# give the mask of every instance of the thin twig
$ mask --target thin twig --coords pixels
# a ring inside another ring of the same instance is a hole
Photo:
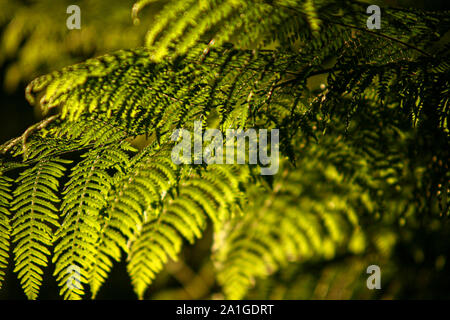
[[[20,141],[22,141],[22,145],[23,151],[25,154],[27,150],[26,145],[26,140],[34,131],[39,130],[45,127],[59,116],[59,114],[58,114],[47,118],[31,126],[19,137],[13,139],[9,141],[7,145],[3,148],[2,153],[6,153],[9,149],[15,145]]]

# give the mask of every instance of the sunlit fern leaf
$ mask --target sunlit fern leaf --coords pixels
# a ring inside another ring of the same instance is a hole
[[[244,297],[248,289],[253,286],[257,278],[265,278],[291,261],[307,261],[311,259],[330,259],[340,250],[345,250],[346,244],[358,225],[356,214],[345,196],[352,188],[345,186],[344,179],[332,166],[318,169],[316,161],[315,169],[308,164],[307,155],[302,156],[306,158],[297,169],[290,168],[286,163],[281,169],[281,174],[275,179],[272,190],[266,197],[260,197],[261,192],[266,192],[263,187],[249,186],[250,205],[245,216],[228,222],[215,236],[214,253],[215,264],[218,271],[218,281],[224,288],[224,292],[227,298],[240,299]],[[323,181],[328,187],[315,187],[313,181]],[[327,201],[323,201],[319,194],[328,194]],[[341,196],[334,194],[340,188],[344,189],[339,192]],[[301,184],[304,188],[298,188]]]
[[[11,204],[11,211],[15,213],[12,222],[12,240],[15,245],[14,250],[14,259],[15,265],[14,272],[18,273],[21,284],[28,298],[33,299],[37,298],[42,279],[43,269],[48,264],[49,248],[52,244],[54,229],[59,226],[57,214],[58,210],[53,203],[59,202],[57,195],[59,183],[58,179],[62,176],[65,170],[64,164],[70,163],[68,160],[57,159],[42,159],[37,164],[22,172],[16,181],[17,187],[14,191],[14,198]]]
[[[195,1],[175,0],[167,3],[158,15],[157,22],[150,27],[146,37],[146,44],[152,53],[152,59],[159,61],[170,54],[183,55],[199,42],[203,42],[205,51],[214,46],[219,46],[230,41],[237,48],[244,49],[255,48],[259,49],[269,46],[297,51],[305,41],[312,42],[317,49],[320,43],[325,44],[319,49],[327,51],[338,43],[343,43],[348,36],[348,29],[361,30],[365,25],[367,16],[361,13],[366,12],[367,4],[351,1],[342,1],[334,3],[329,1],[313,0],[254,1],[216,0]],[[384,10],[383,17],[384,28],[379,32],[385,35],[393,35],[402,41],[425,47],[428,42],[435,40],[436,36],[425,31],[431,27],[446,31],[447,25],[438,25],[437,21],[444,18],[445,14],[435,13],[425,16],[418,12],[390,8]],[[146,6],[153,6],[152,1],[143,0],[135,3],[132,14],[136,19],[140,10]],[[337,28],[338,32],[328,42],[324,41],[324,35]],[[180,12],[184,12],[181,17],[176,18]]]
[[[274,127],[274,117],[269,118],[268,114],[272,113],[283,118],[289,117],[293,107],[292,94],[301,95],[301,89],[309,73],[320,67],[313,64],[295,78],[296,90],[277,85],[286,77],[292,77],[296,74],[292,71],[310,62],[310,56],[299,57],[285,53],[241,51],[224,48],[223,52],[214,49],[204,56],[200,46],[192,49],[183,59],[168,60],[159,64],[150,62],[148,52],[144,49],[137,49],[112,53],[37,79],[27,87],[27,96],[30,102],[36,102],[36,96],[41,93],[40,105],[44,110],[59,107],[61,119],[70,122],[88,118],[93,121],[106,122],[110,125],[122,127],[124,132],[133,135],[145,134],[149,136],[154,134],[159,141],[166,139],[175,128],[192,125],[193,121],[207,118],[213,111],[218,114],[222,130],[248,125],[267,112],[267,117],[261,117],[259,126],[263,126],[263,121]],[[282,98],[285,111],[280,113],[279,104]],[[244,110],[248,116],[238,116]],[[101,132],[87,127],[89,132]]]
[[[53,259],[55,266],[54,274],[61,288],[61,294],[67,299],[78,299],[84,294],[83,284],[88,282],[88,274],[91,267],[95,262],[95,256],[97,240],[101,225],[99,218],[99,212],[106,204],[108,190],[111,188],[112,176],[108,171],[115,170],[120,171],[122,166],[128,161],[128,156],[125,151],[130,149],[126,143],[118,143],[118,145],[109,145],[90,150],[81,157],[85,158],[73,168],[68,181],[63,192],[64,196],[60,209],[64,220],[55,235],[56,244]],[[67,280],[73,276],[68,270],[75,267],[80,268],[79,280],[80,286],[67,287]]]
[[[316,29],[318,20],[312,3],[304,7],[301,2],[295,3],[295,9],[299,10],[300,14],[287,7],[285,3],[271,3],[263,1],[238,1],[232,0],[210,1],[170,1],[158,15],[157,23],[152,26],[146,35],[146,43],[152,51],[152,59],[159,61],[173,50],[177,54],[184,54],[200,40],[205,40],[212,45],[220,46],[230,40],[236,42],[240,48],[260,47],[260,43],[270,43],[276,38],[274,31],[278,26],[283,25],[283,21],[294,14],[299,20],[303,20],[306,15],[312,23],[311,25]],[[150,3],[150,1],[140,1],[135,4],[133,14],[136,16],[141,8]],[[184,13],[182,18],[174,19],[179,11]],[[207,50],[208,46],[203,46]]]
[[[3,283],[5,273],[5,269],[8,265],[9,255],[10,238],[11,228],[10,221],[11,215],[10,210],[10,203],[8,203],[12,200],[11,191],[11,187],[13,180],[5,176],[0,172],[0,289]]]
[[[249,77],[258,73],[269,62],[255,56],[250,52],[227,52],[223,54],[218,52],[211,53],[204,62],[200,61],[202,50],[198,48],[192,51],[183,61],[172,62],[168,61],[158,65],[150,62],[148,52],[144,49],[124,51],[89,60],[85,63],[70,67],[58,72],[37,79],[30,84],[27,89],[27,96],[30,102],[34,102],[36,94],[44,90],[44,94],[40,102],[44,110],[63,104],[61,114],[63,118],[67,116],[72,120],[78,119],[82,113],[99,111],[118,121],[131,121],[130,125],[137,122],[141,128],[153,126],[160,127],[166,122],[182,124],[181,119],[186,111],[197,116],[205,108],[205,104],[211,100],[210,95],[217,84],[213,87],[215,79],[221,75],[226,75],[232,72],[231,76],[246,73]],[[135,96],[135,86],[146,90],[138,92],[140,96]],[[280,63],[280,68],[270,72],[277,73],[283,73],[283,67]],[[247,99],[248,91],[243,93]],[[79,101],[79,96],[83,96],[83,100]],[[229,79],[218,79],[224,82]],[[209,70],[208,73],[201,72]]]
[[[35,129],[25,133],[21,137],[13,139],[0,146],[0,150],[4,153],[8,153],[15,157],[22,156],[24,161],[35,162],[45,158],[56,157],[71,153],[76,152],[99,145],[115,143],[122,140],[127,137],[119,124],[115,126],[100,120],[96,119],[91,116],[84,116],[77,121],[69,122],[56,117],[46,125]],[[5,162],[5,164],[9,164],[9,168],[4,169],[12,170],[25,164]],[[39,123],[47,122],[48,118]]]
[[[142,299],[145,291],[157,273],[161,271],[168,259],[177,260],[184,239],[191,243],[197,238],[201,238],[208,216],[216,225],[221,224],[226,216],[233,214],[236,209],[239,193],[238,189],[239,175],[235,177],[233,173],[238,173],[233,166],[221,166],[213,165],[207,169],[203,169],[198,173],[191,167],[185,167],[177,187],[172,196],[168,195],[164,197],[162,206],[149,214],[143,221],[143,225],[137,230],[136,239],[132,241],[128,261],[128,269],[136,294]]]
[[[96,247],[96,260],[89,274],[91,289],[94,299],[112,266],[112,259],[119,261],[121,256],[121,251],[128,253],[130,245],[141,228],[143,223],[155,215],[161,202],[170,190],[176,184],[177,176],[177,168],[172,162],[170,156],[170,150],[167,148],[156,150],[153,146],[149,146],[130,160],[124,172],[114,179],[107,198],[107,205],[102,214],[103,219],[99,236]]]

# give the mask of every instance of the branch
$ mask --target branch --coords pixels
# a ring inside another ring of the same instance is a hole
[[[27,149],[26,144],[26,140],[34,131],[39,130],[45,127],[59,116],[59,114],[58,114],[47,118],[29,127],[21,136],[8,141],[7,145],[1,150],[2,153],[6,153],[9,149],[15,145],[20,141],[22,141],[22,145],[24,154],[26,154]]]

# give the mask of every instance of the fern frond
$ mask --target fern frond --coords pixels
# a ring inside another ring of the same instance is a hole
[[[67,299],[79,299],[83,293],[82,283],[88,283],[88,276],[91,266],[95,261],[96,244],[100,227],[99,212],[106,204],[106,197],[111,186],[112,178],[107,170],[119,170],[128,160],[128,156],[125,151],[130,149],[126,143],[122,143],[117,146],[100,147],[96,149],[92,149],[83,155],[85,159],[80,162],[72,169],[71,178],[66,185],[63,192],[64,196],[61,206],[61,210],[64,220],[55,235],[56,245],[54,251],[53,261],[55,265],[54,273],[61,289],[61,294]],[[67,280],[73,276],[67,269],[75,266],[80,269],[79,280],[80,286],[67,286]]]
[[[281,174],[276,176],[270,188],[259,182],[256,186],[248,185],[249,204],[248,211],[244,217],[228,221],[215,235],[213,253],[219,281],[227,298],[238,299],[246,296],[247,290],[253,286],[258,278],[267,278],[278,270],[283,269],[290,263],[304,263],[330,260],[346,252],[357,254],[363,253],[368,244],[369,233],[359,217],[365,212],[370,215],[377,211],[372,202],[377,200],[366,191],[373,178],[364,171],[361,161],[366,158],[359,151],[360,144],[354,145],[349,141],[343,141],[334,131],[320,137],[320,148],[314,146],[296,148],[296,152],[301,152],[301,159],[294,168],[284,160],[280,170]],[[397,197],[395,204],[408,205],[412,199]],[[399,207],[392,207],[392,214],[399,214],[403,210]],[[381,175],[387,167],[383,166],[375,176]],[[357,136],[356,131],[360,132],[362,128],[355,128],[351,136]],[[260,193],[267,193],[266,197],[260,197]],[[380,206],[387,206],[390,200]],[[354,159],[348,155],[354,154]],[[373,164],[380,164],[379,160]]]
[[[11,203],[11,211],[15,213],[12,222],[12,240],[15,245],[14,251],[15,272],[17,273],[25,293],[29,299],[36,299],[42,281],[43,267],[47,266],[49,253],[49,248],[52,244],[54,229],[59,226],[56,203],[60,201],[57,195],[59,183],[58,179],[62,176],[65,170],[64,164],[70,163],[68,160],[57,159],[43,159],[32,167],[22,172],[16,181],[17,187],[13,192],[14,198]]]
[[[427,43],[433,42],[444,33],[431,34],[426,31],[430,29],[448,30],[448,20],[445,13],[435,12],[424,15],[420,12],[402,9],[383,8],[383,29],[377,33],[372,33],[364,27],[367,18],[363,13],[367,6],[363,3],[352,1],[343,1],[335,2],[317,0],[311,1],[296,0],[292,1],[260,1],[208,0],[199,2],[195,1],[174,0],[169,2],[158,15],[158,22],[149,29],[146,38],[146,44],[152,52],[152,59],[159,61],[170,54],[183,55],[199,42],[210,43],[202,46],[208,51],[212,46],[221,46],[229,41],[238,49],[274,47],[296,51],[308,41],[313,42],[316,48],[323,38],[323,34],[337,28],[339,32],[335,33],[335,38],[331,38],[321,49],[328,50],[337,43],[342,43],[350,36],[345,30],[352,29],[360,33],[366,33],[373,37],[392,37],[408,46],[419,46],[425,49]],[[137,1],[132,14],[136,16],[141,9],[153,1]],[[184,13],[183,18],[174,19],[180,12]]]
[[[163,200],[163,205],[143,221],[142,229],[137,232],[136,239],[132,242],[128,259],[128,269],[135,291],[139,297],[143,298],[145,291],[157,273],[161,271],[168,259],[177,260],[178,254],[181,249],[183,238],[193,243],[196,238],[200,238],[206,225],[206,220],[208,216],[216,225],[222,223],[225,216],[233,213],[237,202],[238,186],[238,179],[231,173],[237,169],[221,166],[211,165],[204,171],[197,173],[191,168],[187,167],[178,184],[176,192],[171,196],[166,196]],[[228,170],[228,174],[223,172]]]
[[[282,24],[283,18],[287,18],[291,12],[287,9],[282,7],[283,3],[271,4],[264,1],[245,1],[223,0],[221,1],[203,1],[199,3],[195,1],[173,1],[164,7],[158,16],[158,23],[149,30],[146,37],[146,43],[152,52],[152,59],[159,61],[168,54],[174,48],[175,54],[184,54],[201,40],[205,40],[212,45],[220,46],[231,40],[237,40],[236,35],[241,35],[238,39],[240,48],[249,49],[253,45],[259,46],[261,42],[271,41],[273,36],[270,31],[276,25]],[[299,5],[299,9],[309,17],[313,16],[314,11],[310,10],[312,6],[308,5],[304,12],[305,7]],[[184,17],[180,19],[172,19],[180,12],[184,12]],[[142,1],[135,4],[141,7],[146,5],[149,1]],[[211,35],[212,29],[216,33]],[[301,15],[299,19],[304,20]],[[317,18],[313,18],[316,23]],[[213,29],[218,27],[218,31]],[[203,47],[208,50],[207,46]]]
[[[115,124],[125,124],[129,134],[167,134],[187,123],[209,115],[212,110],[219,110],[222,124],[235,106],[245,104],[250,108],[254,105],[259,109],[251,111],[256,112],[265,107],[269,108],[270,100],[267,96],[277,96],[279,89],[270,91],[289,69],[296,67],[288,62],[293,56],[282,54],[277,58],[268,52],[256,55],[250,51],[227,50],[223,52],[210,51],[204,58],[202,49],[198,47],[181,60],[167,61],[160,64],[151,63],[149,53],[144,49],[121,51],[92,60],[37,79],[27,87],[27,97],[30,102],[35,102],[35,97],[39,92],[44,93],[39,103],[44,111],[61,105],[61,118],[76,121],[83,115],[90,115],[98,119],[107,119]],[[299,65],[308,61],[308,57],[293,60]]]
[[[104,219],[101,224],[101,228],[97,242],[96,260],[89,275],[91,288],[94,297],[96,296],[112,265],[112,260],[120,260],[122,250],[127,253],[138,232],[142,228],[142,224],[156,214],[157,209],[171,188],[176,184],[177,174],[176,166],[171,162],[170,153],[167,149],[155,150],[151,145],[131,159],[124,173],[116,177],[113,182],[107,198],[108,205],[104,211]]]
[[[10,208],[10,202],[12,199],[11,192],[11,188],[13,180],[5,176],[0,171],[0,289],[3,283],[5,273],[4,269],[8,266],[10,240],[11,226],[10,224],[11,214],[9,210]]]

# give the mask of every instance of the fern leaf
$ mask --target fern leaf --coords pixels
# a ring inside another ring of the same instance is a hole
[[[183,174],[177,188],[178,192],[172,197],[165,197],[162,207],[147,219],[143,221],[142,229],[138,231],[136,239],[132,242],[128,259],[128,269],[133,285],[138,297],[143,298],[145,291],[157,273],[161,271],[168,259],[176,260],[184,239],[193,244],[195,238],[200,238],[206,225],[207,216],[217,225],[222,223],[225,214],[229,215],[234,212],[237,200],[236,196],[228,197],[231,192],[234,196],[238,194],[238,179],[231,174],[235,169],[212,165],[204,172],[199,173],[199,177],[206,177],[201,180],[193,178],[198,175],[190,170]],[[228,176],[224,174],[223,170],[229,170]],[[225,183],[221,184],[217,181],[225,179]],[[230,192],[230,187],[235,191]]]
[[[97,117],[103,116],[119,124],[125,121],[134,134],[152,133],[145,130],[157,128],[162,132],[170,131],[202,116],[207,116],[214,106],[229,106],[247,101],[250,92],[264,101],[270,89],[267,85],[279,80],[286,71],[289,55],[280,54],[278,61],[269,53],[256,55],[250,51],[227,51],[223,52],[211,51],[203,60],[199,60],[202,56],[201,47],[196,47],[181,61],[167,61],[160,64],[152,63],[146,49],[125,50],[87,61],[82,64],[66,68],[61,71],[35,80],[27,88],[27,96],[30,102],[34,102],[35,96],[40,92],[44,93],[39,103],[44,110],[61,105],[61,118],[75,121],[83,114],[91,114]],[[85,92],[81,101],[78,97]],[[299,64],[309,59],[298,61]],[[230,112],[228,107],[223,112]]]
[[[64,199],[61,206],[61,210],[64,220],[61,226],[55,234],[56,245],[54,251],[53,261],[55,265],[54,273],[61,289],[61,295],[66,299],[79,299],[84,293],[83,284],[88,283],[88,275],[92,266],[95,262],[96,243],[100,229],[99,212],[106,204],[106,197],[111,185],[112,179],[107,170],[116,169],[128,161],[128,155],[124,152],[129,147],[124,143],[117,146],[109,146],[96,149],[92,149],[83,155],[85,159],[80,162],[72,169],[71,178],[66,185],[64,192]],[[68,280],[74,275],[69,271],[73,268],[77,268],[80,273],[77,280],[79,284],[71,286],[67,286]]]
[[[64,164],[70,163],[68,161],[60,159],[49,160],[48,158],[40,161],[34,166],[22,172],[16,181],[17,187],[14,191],[14,198],[11,203],[11,211],[15,213],[12,222],[13,231],[12,234],[12,240],[15,245],[14,252],[15,272],[17,273],[25,293],[29,299],[36,299],[38,295],[40,285],[42,281],[43,267],[47,266],[48,260],[50,253],[49,248],[52,244],[53,232],[54,228],[59,226],[57,213],[58,209],[52,204],[59,201],[57,194],[59,182],[58,180],[63,174],[65,170]]]
[[[337,196],[330,196],[327,201],[315,201],[314,192],[326,193],[341,185],[343,178],[335,173],[331,174],[327,177],[309,176],[314,174],[314,170],[307,169],[308,165],[304,164],[305,171],[284,167],[283,174],[274,181],[272,192],[263,198],[257,196],[266,191],[260,187],[249,187],[250,194],[254,194],[249,203],[254,203],[249,211],[244,217],[227,222],[222,229],[215,234],[214,253],[215,264],[218,271],[218,281],[223,286],[226,297],[232,299],[242,299],[246,294],[248,289],[254,285],[257,278],[264,278],[293,261],[307,261],[311,259],[330,259],[336,255],[338,251],[344,249],[354,230],[359,229],[355,214],[348,201]],[[328,189],[314,190],[313,186],[305,187],[304,191],[296,187],[303,178],[307,181],[319,181],[326,178],[327,184],[335,186]]]
[[[112,265],[112,259],[118,261],[121,256],[121,250],[129,253],[129,247],[144,222],[155,214],[155,210],[166,195],[176,182],[176,166],[170,161],[170,152],[165,149],[156,150],[150,145],[131,160],[126,172],[118,176],[113,182],[108,197],[108,206],[105,210],[105,218],[101,225],[101,229],[96,248],[96,261],[91,270],[89,277],[94,298],[108,274]]]
[[[0,289],[3,283],[5,272],[4,271],[8,264],[9,255],[10,237],[11,230],[10,219],[11,212],[9,211],[10,207],[9,203],[12,199],[11,192],[10,188],[12,184],[12,179],[9,178],[0,173],[0,239]]]

